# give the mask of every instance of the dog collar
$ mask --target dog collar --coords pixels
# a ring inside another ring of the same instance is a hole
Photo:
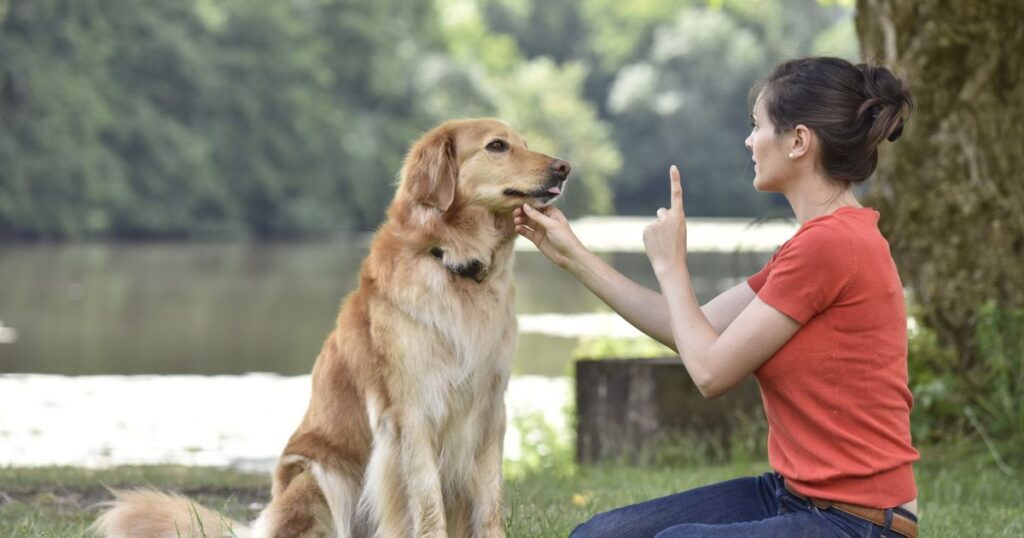
[[[473,259],[466,263],[455,266],[450,266],[444,262],[444,250],[439,247],[434,247],[430,252],[434,257],[441,261],[442,265],[451,273],[458,276],[471,279],[480,284],[486,277],[488,273],[488,268],[484,263],[476,259]]]

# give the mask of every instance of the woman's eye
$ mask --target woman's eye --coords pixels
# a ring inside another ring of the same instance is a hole
[[[502,152],[508,150],[509,148],[508,144],[502,140],[495,140],[491,142],[486,146],[487,150],[495,152]]]

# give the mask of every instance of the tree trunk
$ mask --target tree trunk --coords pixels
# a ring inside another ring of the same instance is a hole
[[[701,395],[678,358],[660,359],[620,359],[580,360],[576,362],[577,462],[587,464],[605,462],[639,464],[672,463],[672,450],[686,449],[694,446],[681,441],[699,439],[697,446],[710,452],[696,457],[727,459],[737,429],[745,436],[756,434],[750,427],[752,421],[763,422],[763,410],[758,384],[750,377],[725,398],[707,400]],[[756,439],[742,439],[763,448],[765,440],[760,436]]]
[[[917,106],[901,140],[881,150],[870,202],[882,212],[881,230],[889,240],[903,278],[912,289],[919,319],[935,330],[943,342],[955,346],[964,367],[972,366],[971,339],[978,307],[989,300],[1004,308],[1024,307],[1024,127],[1024,23],[1024,2],[1017,0],[952,1],[948,0],[857,0],[856,25],[864,57],[887,65],[908,79]]]

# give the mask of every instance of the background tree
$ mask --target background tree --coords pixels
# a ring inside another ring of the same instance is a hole
[[[606,213],[651,214],[664,198],[664,174],[669,163],[679,159],[693,182],[690,214],[760,216],[781,209],[750,188],[749,155],[741,144],[748,130],[745,89],[782,57],[810,53],[855,54],[850,7],[778,0],[641,0],[624,3],[605,0],[158,0],[130,5],[110,0],[0,0],[0,239],[255,237],[314,236],[374,228],[381,220],[406,148],[418,135],[444,119],[484,115],[503,117],[528,136],[534,148],[570,159],[575,171],[562,206],[572,216]]]
[[[838,6],[826,6],[813,0],[797,2],[723,2],[718,6],[698,3],[658,22],[649,33],[650,42],[635,58],[618,69],[609,87],[606,105],[626,157],[625,167],[633,177],[623,177],[618,192],[617,209],[622,212],[650,214],[661,204],[663,186],[660,181],[671,162],[680,163],[689,179],[688,198],[694,216],[736,216],[789,214],[784,201],[757,192],[751,188],[752,170],[749,152],[742,146],[750,128],[747,92],[755,80],[766,75],[778,61],[797,56],[824,54],[854,58],[856,49],[817,39],[823,29],[848,27],[848,11]],[[801,13],[799,19],[788,15],[795,11]]]
[[[103,96],[110,96],[117,88],[104,69],[111,46],[110,39],[101,35],[106,23],[82,15],[86,9],[53,0],[33,2],[0,2],[0,78],[0,216],[0,237],[16,235],[39,236],[67,236],[82,232],[101,232],[110,226],[115,208],[129,204],[130,190],[119,155],[107,148],[92,142],[108,134],[119,118]]]
[[[795,2],[689,1],[642,0],[638,2],[483,0],[486,23],[493,32],[511,36],[527,57],[547,57],[561,63],[580,65],[586,74],[583,93],[609,125],[624,160],[621,170],[610,178],[616,213],[649,215],[663,204],[665,172],[672,163],[682,164],[691,183],[688,192],[689,213],[696,216],[762,216],[789,211],[783,204],[750,188],[752,175],[749,152],[742,147],[749,128],[747,89],[783,58],[812,54],[830,54],[854,59],[857,54],[849,7],[812,0]]]
[[[902,139],[884,152],[876,173],[877,186],[872,196],[886,218],[881,223],[922,309],[923,321],[936,328],[943,339],[954,344],[967,367],[974,356],[968,344],[979,305],[992,298],[1001,307],[1024,307],[1024,155],[1020,142],[1024,137],[1024,66],[1018,57],[1024,43],[1019,21],[1024,20],[1024,4],[1013,0],[950,3],[933,1],[908,3],[879,0],[863,0],[858,3],[857,26],[866,56],[886,62],[907,76],[917,107]]]
[[[472,80],[478,109],[485,115],[494,115],[507,121],[526,136],[532,148],[567,159],[574,168],[561,207],[570,217],[608,213],[613,210],[612,181],[621,168],[621,156],[611,132],[612,126],[599,115],[595,105],[584,97],[584,84],[588,70],[584,61],[569,61],[559,64],[546,54],[527,59],[520,48],[522,40],[513,35],[494,33],[484,20],[484,11],[467,2],[442,0],[441,4],[458,15],[442,16],[449,22],[445,26],[451,56]],[[556,12],[561,13],[572,10],[567,8]]]
[[[1024,154],[1020,142],[1024,137],[1024,66],[1019,54],[1024,48],[1024,3],[1014,0],[968,2],[860,0],[856,22],[865,56],[889,64],[906,75],[917,107],[902,139],[881,154],[871,202],[885,215],[881,223],[904,277],[912,290],[919,320],[935,331],[940,345],[951,346],[952,354],[944,354],[940,347],[923,354],[918,385],[935,378],[923,402],[948,402],[951,414],[963,420],[964,405],[977,405],[993,421],[1024,434],[1024,310],[1024,176]]]

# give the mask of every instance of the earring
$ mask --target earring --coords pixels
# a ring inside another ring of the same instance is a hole
[[[788,155],[789,160],[794,158],[794,154],[795,153],[791,152]]]

